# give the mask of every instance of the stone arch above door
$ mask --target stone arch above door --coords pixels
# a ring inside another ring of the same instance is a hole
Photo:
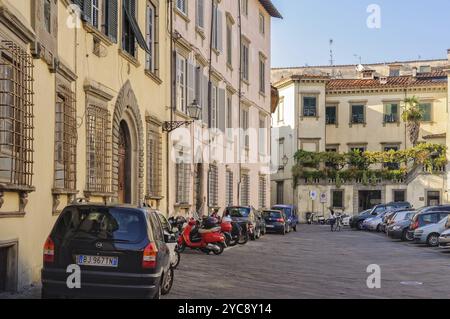
[[[112,188],[116,200],[117,200],[119,171],[119,147],[120,127],[121,121],[125,119],[125,113],[128,112],[134,122],[136,131],[137,153],[137,189],[136,188],[137,194],[135,197],[139,202],[133,204],[139,204],[143,203],[144,185],[144,128],[142,119],[136,97],[129,81],[127,81],[119,92],[115,106],[112,125]]]

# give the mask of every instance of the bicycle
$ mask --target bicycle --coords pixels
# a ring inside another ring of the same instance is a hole
[[[334,226],[334,231],[338,231],[340,232],[344,226],[343,223],[341,214],[340,216],[339,214],[336,218]]]

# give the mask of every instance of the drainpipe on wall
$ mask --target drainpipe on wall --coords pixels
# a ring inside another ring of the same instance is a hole
[[[170,35],[169,33],[170,43],[170,84],[171,82],[170,91],[170,121],[173,121],[173,115],[175,103],[174,104],[175,96],[175,92],[174,61],[173,38],[173,0],[168,0],[168,4],[170,12],[169,17],[169,29]],[[170,154],[169,150],[170,144],[170,132],[167,132],[166,137],[166,201],[167,211],[169,215],[170,209],[170,191],[169,180],[170,182],[169,173],[169,168],[170,162],[169,158]]]
[[[241,10],[242,6],[242,0],[238,0],[238,17],[239,39],[239,82],[238,105],[238,125],[241,125],[241,107],[242,107],[241,103],[242,89],[242,15]],[[241,159],[240,155],[238,160],[239,166],[239,178],[237,190],[237,204],[240,205],[241,201],[241,195],[242,173],[242,166]],[[239,156],[241,151],[242,147],[239,147]],[[241,143],[241,137],[239,137],[239,143]]]

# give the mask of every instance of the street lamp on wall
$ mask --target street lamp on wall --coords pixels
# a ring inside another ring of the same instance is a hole
[[[187,106],[187,110],[189,117],[193,120],[187,121],[167,121],[163,123],[163,132],[167,132],[169,133],[175,130],[184,125],[189,125],[196,121],[200,119],[201,112],[201,108],[196,99],[195,98],[191,104]]]

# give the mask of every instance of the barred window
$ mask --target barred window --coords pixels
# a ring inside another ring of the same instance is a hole
[[[244,206],[249,206],[250,204],[250,176],[246,173],[242,175],[241,192],[241,205]]]
[[[11,41],[1,41],[0,46],[0,180],[5,183],[20,186],[31,186],[33,173],[33,105],[33,61],[31,56],[25,51]]]
[[[260,176],[259,179],[259,207],[261,208],[265,208],[266,206],[267,192],[266,194],[267,189],[267,185],[266,176]]]
[[[218,167],[215,165],[211,165],[210,168],[208,180],[209,194],[209,206],[212,207],[217,207],[218,205]]]
[[[71,89],[63,85],[59,85],[57,89],[56,111],[55,118],[55,164],[54,187],[58,189],[63,189],[72,191],[76,189],[76,161],[77,139],[76,106],[75,96]]]
[[[190,175],[191,169],[190,164],[182,163],[176,163],[176,200],[177,204],[189,204],[190,182]]]
[[[110,116],[109,112],[106,108],[93,105],[89,105],[87,111],[86,119],[87,133],[87,190],[93,192],[106,193],[110,192],[111,176],[111,145],[110,124]]]
[[[162,189],[161,188],[162,180],[161,176],[162,166],[162,139],[161,130],[159,126],[152,123],[148,123],[147,126],[147,197],[160,197]]]
[[[233,172],[231,171],[227,171],[226,174],[226,205],[229,206],[233,206],[234,202],[233,189],[233,177],[234,179]]]

